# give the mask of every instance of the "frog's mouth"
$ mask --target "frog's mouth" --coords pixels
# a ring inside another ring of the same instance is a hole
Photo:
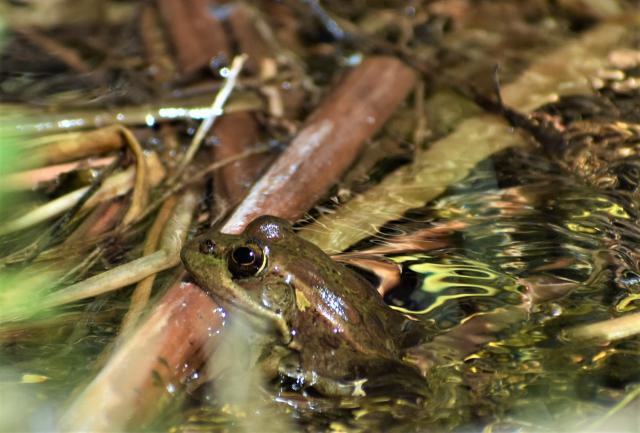
[[[268,310],[258,306],[240,304],[225,299],[219,296],[211,294],[212,298],[230,313],[239,316],[243,320],[250,324],[256,330],[264,334],[270,334],[280,338],[281,343],[286,346],[291,342],[292,338],[289,327],[283,319],[272,312]]]

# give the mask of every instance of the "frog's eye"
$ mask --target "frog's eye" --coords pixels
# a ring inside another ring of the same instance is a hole
[[[228,266],[229,270],[234,277],[242,278],[257,275],[262,269],[266,262],[266,258],[261,250],[258,246],[250,244],[241,246],[237,246],[230,252],[228,260]]]

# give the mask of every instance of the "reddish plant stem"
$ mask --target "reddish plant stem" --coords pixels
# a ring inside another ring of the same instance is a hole
[[[112,200],[99,204],[91,213],[65,241],[68,244],[86,239],[90,239],[95,238],[113,229],[122,218],[125,208],[125,203],[120,199],[112,199]]]
[[[258,75],[262,62],[266,59],[270,57],[270,51],[268,45],[260,35],[255,26],[250,13],[245,5],[239,3],[232,11],[229,17],[229,23],[233,31],[233,34],[241,52],[245,53],[249,56],[247,61],[246,68],[249,72]]]
[[[389,57],[372,57],[364,61],[347,75],[325,98],[307,120],[305,125],[286,150],[254,186],[223,228],[223,232],[238,233],[252,220],[261,214],[270,214],[293,220],[299,217],[319,200],[353,162],[368,138],[375,134],[409,93],[416,81],[414,72],[397,59]]]
[[[170,397],[172,391],[204,361],[208,346],[215,344],[218,337],[215,329],[223,327],[223,314],[203,291],[191,284],[176,283],[162,298],[145,321],[115,352],[102,370],[74,401],[68,409],[60,422],[60,431],[90,431],[97,432],[122,431],[125,426],[140,420],[162,399]]]
[[[266,167],[273,159],[272,154],[260,154],[239,160],[224,167],[214,173],[214,181],[215,201],[219,211],[226,210],[238,204],[242,199],[252,184],[262,173]],[[214,128],[214,132],[219,142],[213,149],[214,160],[219,161],[253,148],[258,142],[258,124],[253,115],[248,112],[231,113],[222,117]]]
[[[180,70],[184,74],[191,74],[207,66],[214,57],[222,55],[229,59],[228,44],[226,35],[223,26],[209,11],[209,4],[207,0],[158,0],[158,4],[161,15],[168,28],[174,48]]]

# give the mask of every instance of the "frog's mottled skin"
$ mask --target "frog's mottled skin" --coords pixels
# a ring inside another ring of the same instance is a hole
[[[196,238],[184,247],[181,254],[183,262],[198,283],[208,290],[223,307],[244,311],[254,321],[273,325],[280,335],[279,344],[297,356],[293,367],[290,357],[279,365],[280,371],[308,382],[310,377],[314,377],[316,386],[325,380],[361,377],[366,365],[375,360],[399,360],[402,343],[400,338],[412,324],[406,317],[386,305],[369,282],[352,270],[334,261],[316,246],[297,236],[287,222],[276,217],[264,216],[256,219],[239,235],[208,233]],[[230,254],[236,248],[246,245],[258,246],[266,259],[255,276],[234,277],[229,269]]]

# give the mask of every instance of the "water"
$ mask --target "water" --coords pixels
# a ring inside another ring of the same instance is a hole
[[[618,312],[629,309],[636,298],[632,281],[638,270],[638,208],[627,194],[601,190],[585,184],[578,179],[566,176],[543,155],[520,151],[508,151],[486,162],[461,184],[432,204],[412,213],[406,222],[413,229],[421,225],[414,220],[424,219],[430,226],[462,220],[467,227],[451,234],[449,247],[431,251],[425,267],[418,253],[412,270],[437,280],[443,291],[459,289],[459,279],[477,280],[475,286],[489,287],[483,291],[468,291],[464,302],[453,302],[451,298],[435,309],[432,297],[424,296],[424,280],[419,280],[410,291],[405,286],[386,295],[395,304],[404,299],[408,309],[449,323],[452,317],[459,321],[490,308],[512,307],[518,302],[530,302],[525,320],[488,345],[461,366],[462,375],[470,385],[477,400],[472,410],[484,421],[508,418],[516,424],[554,427],[563,420],[565,428],[572,425],[570,416],[596,417],[628,387],[640,380],[640,344],[637,338],[608,345],[566,345],[558,338],[562,329],[581,323],[607,319]],[[476,274],[460,275],[460,263],[475,260]],[[544,301],[535,303],[530,292],[539,292]]]

